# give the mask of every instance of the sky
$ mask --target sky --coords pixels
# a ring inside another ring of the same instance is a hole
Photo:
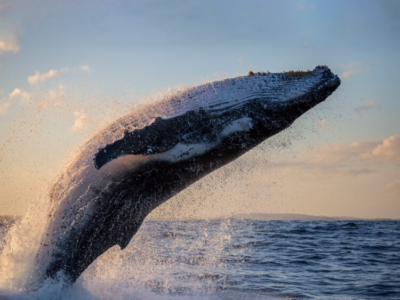
[[[2,0],[0,4],[0,214],[24,215],[40,193],[45,193],[80,146],[106,124],[127,113],[138,104],[151,102],[162,97],[164,93],[220,79],[244,75],[251,71],[313,70],[317,65],[326,65],[341,78],[342,84],[332,96],[296,121],[290,128],[270,139],[226,168],[213,173],[159,208],[154,214],[162,216],[170,214],[206,218],[239,213],[299,213],[330,216],[350,216],[364,218],[400,218],[400,84],[398,50],[400,46],[400,2],[396,0],[319,1],[313,0],[257,1],[186,1],[170,0],[102,1]]]

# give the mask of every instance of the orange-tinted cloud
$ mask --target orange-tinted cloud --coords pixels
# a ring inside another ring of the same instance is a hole
[[[21,91],[20,89],[16,88],[9,94],[10,99],[19,98],[22,104],[28,104],[30,100],[31,97],[30,94],[25,91]]]
[[[89,72],[90,70],[89,66],[87,65],[82,65],[84,66],[80,66],[79,69],[83,71]]]
[[[83,129],[86,125],[87,118],[87,114],[84,112],[80,111],[76,111],[74,112],[75,120],[74,124],[71,128],[71,130],[75,132],[75,131],[79,131]]]
[[[4,53],[5,52],[14,52],[14,53],[18,52],[20,48],[19,48],[17,39],[15,35],[13,34],[8,34],[4,39],[0,39],[0,54]]]
[[[57,76],[61,74],[61,73],[68,72],[69,68],[65,68],[58,70],[54,70],[52,69],[47,72],[40,74],[38,71],[34,74],[36,75],[29,76],[28,79],[29,84],[33,85],[45,81],[49,79]]]
[[[327,123],[327,120],[326,119],[322,119],[321,121],[317,123],[314,127],[314,130],[316,130],[320,129],[324,127],[326,127]]]
[[[0,115],[5,115],[7,113],[8,109],[10,106],[10,102],[4,102],[6,103],[1,103],[0,106]]]
[[[362,154],[366,152],[370,151],[379,144],[379,141],[357,141],[350,143],[339,143],[324,145],[316,150],[309,151],[303,154],[303,158],[317,164],[336,164],[345,162],[349,160],[360,159]]]
[[[382,164],[395,163],[400,166],[400,135],[395,135],[383,140],[361,141],[357,141],[349,143],[339,143],[323,145],[317,149],[305,152],[300,155],[294,160],[276,162],[269,165],[273,167],[288,169],[295,169],[300,170],[303,174],[307,169],[321,178],[326,176],[339,175],[350,176],[354,177],[363,174],[370,174],[378,171]]]
[[[400,165],[400,135],[394,135],[384,140],[373,149],[370,151],[362,154],[361,158],[370,161],[375,160],[380,160],[384,162],[394,162]]]
[[[356,61],[345,64],[341,64],[340,63],[339,68],[345,70],[338,76],[342,79],[347,79],[351,76],[358,73],[371,71],[369,66],[365,66],[362,62]]]
[[[372,100],[370,100],[361,106],[355,108],[355,110],[359,113],[360,113],[374,109],[382,110],[380,109],[382,109],[381,105],[380,105],[376,103]]]
[[[352,75],[360,72],[360,69],[355,69],[357,70],[352,70],[344,72],[339,75],[340,78],[345,79],[346,79]]]

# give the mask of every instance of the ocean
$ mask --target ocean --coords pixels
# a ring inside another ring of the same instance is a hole
[[[260,221],[218,220],[214,221],[146,221],[124,251],[115,246],[101,256],[85,271],[71,289],[55,282],[47,282],[40,290],[29,294],[21,289],[0,289],[0,299],[207,299],[400,299],[400,221]],[[0,251],[5,247],[7,231],[10,227],[10,221],[2,221],[0,228]]]

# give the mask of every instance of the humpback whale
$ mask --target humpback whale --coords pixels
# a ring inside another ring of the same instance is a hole
[[[54,184],[50,194],[51,200],[46,230],[36,257],[35,284],[40,287],[46,278],[58,278],[62,274],[71,285],[91,263],[109,248],[117,245],[124,249],[138,230],[147,215],[154,209],[202,177],[234,160],[260,143],[291,125],[297,118],[332,94],[340,84],[340,80],[327,66],[318,66],[313,71],[278,73],[249,73],[249,75],[208,83],[169,95],[152,104],[140,107],[102,130],[84,145],[80,153]]]

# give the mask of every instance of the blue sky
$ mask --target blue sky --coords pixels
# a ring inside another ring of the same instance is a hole
[[[278,72],[291,69],[311,69],[320,64],[327,65],[342,78],[342,85],[335,95],[296,122],[295,127],[272,142],[290,141],[276,151],[259,150],[266,161],[262,168],[253,168],[245,180],[257,191],[252,193],[232,179],[241,191],[236,193],[253,200],[247,211],[284,212],[371,217],[400,217],[400,115],[399,86],[400,2],[396,1],[140,1],[14,1],[0,1],[0,213],[21,214],[27,210],[29,201],[38,190],[38,182],[50,182],[61,170],[68,157],[102,125],[125,113],[136,103],[150,101],[169,89],[200,84],[206,81],[246,74],[249,70]],[[224,190],[212,194],[196,208],[204,215],[215,201],[224,206]],[[274,176],[281,177],[280,185],[269,190],[255,188],[261,177],[266,187],[275,182]],[[243,209],[238,198],[231,213]],[[376,199],[386,199],[381,206]]]

